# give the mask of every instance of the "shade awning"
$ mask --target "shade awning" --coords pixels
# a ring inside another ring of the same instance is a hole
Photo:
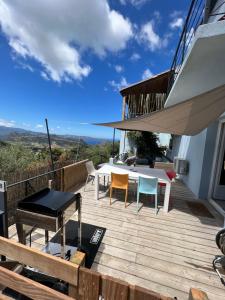
[[[169,133],[179,135],[196,135],[211,124],[214,121],[225,111],[225,84],[210,91],[192,98],[181,103],[173,105],[153,113],[147,114],[140,117],[130,119],[122,121],[106,123],[94,124],[97,125],[111,127],[123,130],[130,130],[145,131],[165,133]]]

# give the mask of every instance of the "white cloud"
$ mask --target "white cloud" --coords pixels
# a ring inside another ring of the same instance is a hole
[[[120,81],[118,82],[114,81],[116,80],[109,81],[109,85],[112,86],[114,91],[118,91],[125,87],[129,85],[129,84],[126,79],[125,77],[121,77]]]
[[[18,64],[19,67],[25,70],[28,70],[33,73],[34,71],[33,67],[30,66],[30,65],[19,61]]]
[[[128,40],[133,36],[132,27],[130,21],[114,10],[110,9],[107,0],[65,0],[45,1],[47,0],[31,1],[16,0],[12,1],[0,0],[0,22],[1,28],[9,40],[9,44],[16,55],[26,60],[30,58],[39,62],[42,66],[44,74],[49,78],[57,82],[73,80],[79,80],[87,76],[91,72],[91,67],[83,62],[82,58],[87,50],[91,50],[99,56],[104,56],[108,51],[115,52],[125,48]]]
[[[153,76],[153,74],[150,69],[146,69],[146,71],[145,69],[142,75],[142,79],[144,80],[149,78]]]
[[[184,14],[183,13],[181,10],[175,10],[168,16],[171,16],[169,17],[173,19],[179,17]]]
[[[183,26],[184,21],[183,18],[179,17],[174,19],[170,22],[170,23],[169,25],[171,29],[181,29]]]
[[[133,53],[130,58],[131,61],[137,61],[142,57],[137,53]]]
[[[35,127],[39,129],[43,128],[44,126],[41,124],[37,124]]]
[[[81,122],[78,124],[83,125],[89,125],[89,123],[85,122]]]
[[[124,71],[124,70],[123,66],[119,65],[115,65],[115,69],[117,73],[120,73]]]
[[[40,73],[42,77],[43,78],[48,81],[50,80],[50,79],[46,73],[47,72],[41,71]]]
[[[15,125],[15,121],[11,120],[0,119],[0,126],[10,127],[14,127]]]
[[[166,47],[168,43],[168,36],[165,35],[165,36],[161,38],[155,31],[155,22],[152,20],[143,25],[141,28],[140,35],[138,36],[138,40],[143,43],[147,45],[148,48],[152,51]]]
[[[139,8],[140,7],[146,3],[147,2],[151,0],[120,0],[120,3],[123,5],[131,4],[132,5]]]

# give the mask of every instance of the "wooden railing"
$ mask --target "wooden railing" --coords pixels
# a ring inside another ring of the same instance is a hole
[[[74,191],[80,185],[84,183],[87,177],[87,172],[86,167],[85,165],[88,160],[87,159],[64,167],[63,167],[61,171],[61,190],[64,191]]]
[[[167,297],[146,289],[136,286],[131,285],[126,282],[116,279],[112,277],[103,275],[95,271],[80,267],[84,260],[84,254],[77,252],[70,262],[61,259],[15,242],[2,237],[0,237],[0,255],[6,256],[12,260],[17,262],[22,265],[28,265],[36,268],[42,272],[69,283],[69,296],[63,294],[41,284],[3,267],[4,263],[0,263],[0,279],[1,289],[8,287],[32,299],[38,300],[42,299],[47,300],[70,300],[74,299],[79,300],[98,300],[102,299],[109,300],[170,300],[174,298]],[[203,292],[192,288],[189,296],[189,300],[208,300],[207,295]],[[9,299],[8,297],[0,294],[0,299]]]

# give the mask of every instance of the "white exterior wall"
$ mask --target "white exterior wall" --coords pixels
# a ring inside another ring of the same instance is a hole
[[[212,40],[211,45],[207,44],[201,47],[190,48],[177,79],[178,84],[174,83],[173,89],[166,102],[166,107],[180,102],[202,93],[225,83],[224,70],[220,69],[221,64],[220,61],[224,59],[224,55],[221,51],[215,52],[216,56],[212,57],[213,50],[211,51],[210,47],[217,47],[216,42],[221,43],[221,36],[216,37],[218,27],[223,31],[224,25],[224,21],[217,22],[224,14],[209,17],[208,23],[215,23],[212,25],[205,25],[204,29],[198,32],[200,37],[203,32],[205,37],[215,34],[214,43]],[[185,176],[180,176],[183,181],[197,197],[205,199],[209,197],[208,191],[209,193],[210,178],[215,175],[212,174],[213,158],[216,146],[216,138],[218,127],[218,120],[211,125],[196,136],[191,136],[174,137],[173,149],[169,152],[172,160],[176,156],[189,160],[189,173]],[[225,2],[222,0],[218,0],[211,14],[225,13]]]
[[[199,197],[199,189],[200,187],[202,170],[204,154],[206,137],[207,129],[206,129],[197,135],[192,137],[188,136],[182,136],[182,137],[178,153],[178,157],[188,160],[189,164],[189,171],[187,175],[183,176],[181,176],[181,178],[185,184],[189,187],[196,196]]]

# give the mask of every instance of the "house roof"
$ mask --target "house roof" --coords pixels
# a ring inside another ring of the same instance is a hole
[[[120,90],[120,95],[124,96],[132,94],[139,94],[158,93],[165,93],[167,92],[168,82],[170,75],[170,71],[166,71],[164,72],[156,75],[152,77],[142,81],[138,82]]]

